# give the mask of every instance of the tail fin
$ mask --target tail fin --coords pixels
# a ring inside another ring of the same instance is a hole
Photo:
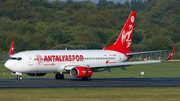
[[[175,46],[173,50],[169,56],[165,61],[167,61],[171,59],[172,58],[177,46]]]
[[[104,49],[105,50],[111,50],[120,52],[125,53],[129,52],[131,48],[132,39],[133,35],[134,28],[136,19],[136,11],[132,11],[123,28],[116,42],[112,45]]]
[[[12,42],[9,53],[10,56],[14,54],[14,41],[12,41]]]

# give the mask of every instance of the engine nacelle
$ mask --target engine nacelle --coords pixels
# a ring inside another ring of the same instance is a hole
[[[87,77],[91,77],[93,73],[92,69],[91,69],[87,67],[82,67],[78,66],[74,68],[70,71],[70,75],[75,78],[80,78]]]
[[[47,73],[27,73],[27,75],[32,76],[43,76]]]

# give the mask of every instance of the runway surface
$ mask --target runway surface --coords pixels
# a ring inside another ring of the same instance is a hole
[[[180,77],[172,77],[166,78],[168,77],[163,77],[161,78],[92,78],[88,81],[83,81],[79,78],[76,79],[72,78],[66,78],[63,80],[55,80],[55,78],[23,78],[23,80],[22,81],[18,81],[14,78],[0,78],[0,88],[47,88],[66,87],[163,87],[176,86],[180,86]]]

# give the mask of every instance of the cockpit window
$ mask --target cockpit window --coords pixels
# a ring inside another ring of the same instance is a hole
[[[14,60],[18,60],[18,61],[23,59],[20,57],[11,57],[8,59]]]

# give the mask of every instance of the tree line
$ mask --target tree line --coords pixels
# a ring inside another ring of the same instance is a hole
[[[15,52],[30,50],[58,49],[102,49],[114,43],[116,40],[128,17],[131,11],[137,11],[137,14],[135,28],[133,36],[132,51],[160,50],[167,49],[171,50],[176,45],[178,46],[176,50],[180,50],[180,6],[179,8],[180,2],[179,0],[131,0],[131,2],[127,1],[123,4],[119,2],[115,3],[111,1],[99,0],[98,4],[89,1],[77,2],[70,0],[63,2],[59,0],[49,2],[48,0],[0,0],[0,51],[7,51],[8,53],[12,40],[16,41],[15,42]]]

